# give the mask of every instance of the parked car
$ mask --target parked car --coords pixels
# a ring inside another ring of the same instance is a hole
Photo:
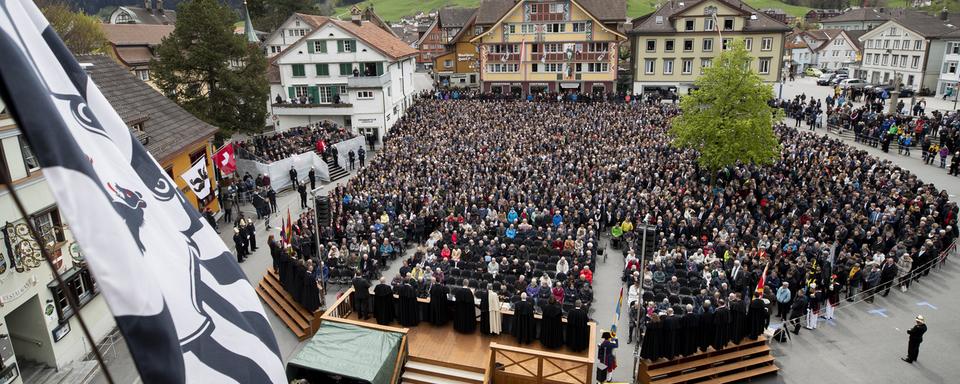
[[[837,74],[831,81],[831,85],[840,85],[840,83],[844,80],[848,79],[848,76],[841,74]]]
[[[846,79],[841,81],[839,85],[844,89],[860,89],[864,88],[867,84],[864,80],[858,79]]]
[[[836,74],[832,73],[823,73],[817,80],[817,85],[825,86],[830,85]]]
[[[849,74],[848,69],[846,68],[840,68],[835,71],[836,73]]]
[[[868,89],[866,87],[863,92],[879,96],[885,92],[889,95],[891,93],[895,90],[895,86],[891,84],[886,84],[882,85],[875,85]],[[899,97],[903,98],[907,98],[912,97],[916,95],[916,91],[912,89],[906,88],[901,84],[901,88],[900,90]]]
[[[810,67],[803,72],[807,76],[817,77],[823,74],[818,68]]]

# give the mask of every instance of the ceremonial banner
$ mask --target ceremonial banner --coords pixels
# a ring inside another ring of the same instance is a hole
[[[204,199],[210,194],[212,189],[206,166],[206,158],[205,155],[199,159],[185,172],[181,176],[182,179],[186,181],[189,187],[199,199]]]
[[[144,383],[282,383],[287,381],[275,338],[258,299],[231,252],[122,121],[31,0],[0,0],[0,94],[39,160],[60,209],[79,244],[122,333]]]

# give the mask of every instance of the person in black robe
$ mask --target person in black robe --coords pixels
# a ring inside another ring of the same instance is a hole
[[[766,327],[768,316],[767,307],[762,298],[756,296],[750,303],[747,316],[748,332],[748,337],[752,340],[758,340],[759,335],[763,334]]]
[[[733,295],[728,305],[730,310],[732,327],[731,332],[731,341],[738,346],[744,337],[745,338],[747,334],[747,310],[746,305],[741,298],[739,293]]]
[[[554,297],[550,297],[547,302],[542,308],[542,317],[540,327],[540,340],[542,345],[549,349],[555,349],[560,348],[563,344],[562,319],[562,311],[560,306]]]
[[[386,279],[381,277],[378,284],[374,289],[374,315],[379,325],[389,325],[393,321],[395,309],[394,304],[394,300],[392,287],[386,283]]]
[[[480,301],[479,307],[480,313],[480,332],[484,334],[490,334],[489,300],[488,290],[493,288],[489,284],[484,288],[476,291],[475,295]]]
[[[641,358],[654,362],[661,357],[661,347],[663,324],[658,313],[652,313],[649,317],[641,344]]]
[[[370,283],[357,272],[354,277],[353,281],[354,295],[354,309],[357,313],[359,318],[362,320],[368,319],[370,315],[369,308],[370,292],[369,294]]]
[[[446,324],[448,320],[449,306],[447,297],[449,290],[449,288],[442,284],[437,283],[436,278],[431,278],[431,286],[429,289],[430,304],[429,302],[429,322],[438,326],[442,326]]]
[[[534,320],[534,308],[532,303],[528,299],[526,293],[522,293],[520,301],[514,305],[514,312],[512,328],[512,332],[519,344],[529,344],[535,339],[536,327]]]
[[[702,310],[699,316],[699,338],[698,349],[703,352],[707,352],[709,346],[711,346],[715,337],[714,314],[710,300],[705,300],[702,306]]]
[[[304,287],[306,276],[306,269],[302,260],[297,260],[293,263],[294,267],[292,274],[293,276],[291,287],[292,291],[290,292],[296,302],[302,305],[305,294]]]
[[[399,304],[398,319],[401,325],[409,327],[418,325],[420,321],[420,314],[417,299],[416,288],[414,288],[415,280],[410,279],[403,282],[399,289]]]
[[[285,266],[287,278],[283,285],[285,290],[293,296],[295,291],[296,269],[298,260],[293,257],[288,257],[287,262]]]
[[[714,315],[714,338],[712,344],[713,348],[718,351],[722,349],[730,342],[732,334],[731,330],[732,324],[731,312],[722,299],[718,301],[718,307]]]
[[[476,328],[476,309],[473,292],[469,287],[469,279],[465,279],[464,284],[462,288],[457,288],[454,293],[455,303],[454,329],[459,332],[464,333],[473,333]]]
[[[582,301],[576,300],[573,309],[569,310],[567,315],[566,336],[566,344],[573,352],[580,352],[588,348],[589,340],[589,319],[586,311],[582,309]]]
[[[675,315],[672,308],[666,309],[667,315],[662,319],[663,327],[662,356],[668,359],[672,359],[679,355],[679,342],[681,339],[680,321],[679,317]]]
[[[301,304],[308,312],[312,313],[317,310],[320,306],[319,288],[315,276],[312,263],[308,263],[305,269],[305,275],[303,281],[303,291],[301,300]]]
[[[699,316],[693,312],[693,306],[689,303],[686,307],[686,312],[680,320],[681,335],[682,341],[680,350],[677,353],[684,356],[690,356],[696,353],[699,343],[698,339],[699,335]]]

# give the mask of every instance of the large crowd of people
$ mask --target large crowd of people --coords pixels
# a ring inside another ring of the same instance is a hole
[[[282,132],[260,135],[247,140],[240,141],[235,143],[239,156],[253,159],[268,163],[284,159],[293,155],[311,151],[315,151],[322,155],[335,144],[352,138],[356,136],[349,130],[328,121],[323,121],[300,127],[294,127]]]
[[[407,326],[435,316],[427,307],[413,315],[401,302],[421,298],[433,302],[444,296],[468,289],[481,301],[494,297],[514,310],[567,315],[581,303],[586,311],[594,299],[593,272],[609,233],[621,239],[632,329],[649,331],[643,342],[645,359],[677,357],[756,335],[774,313],[794,324],[813,329],[819,316],[830,317],[838,302],[888,294],[894,284],[906,290],[912,280],[923,277],[957,235],[957,207],[946,194],[892,163],[872,157],[837,140],[782,125],[773,127],[783,147],[779,161],[769,166],[735,165],[713,175],[696,166],[696,152],[673,147],[667,131],[670,119],[679,113],[675,104],[631,101],[535,102],[494,97],[450,98],[434,96],[417,104],[395,125],[375,164],[362,169],[355,178],[331,191],[332,221],[317,228],[320,244],[304,254],[321,268],[320,280],[344,283],[378,279],[387,261],[402,258],[399,276],[385,278],[382,285],[401,298],[391,315]],[[642,225],[652,227],[653,252],[641,260],[637,232]],[[675,338],[680,326],[697,327],[697,336]],[[765,288],[755,295],[755,290],[765,269]],[[511,332],[524,324],[503,324]]]

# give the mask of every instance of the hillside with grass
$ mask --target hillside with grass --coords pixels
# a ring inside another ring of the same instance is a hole
[[[428,12],[445,6],[466,7],[477,7],[481,0],[366,0],[357,4],[362,7],[372,4],[379,15],[387,21],[396,21],[403,17],[421,12]],[[758,9],[769,8],[780,8],[789,14],[795,16],[802,16],[811,8],[802,6],[790,5],[777,0],[746,0],[745,2]],[[630,18],[638,17],[653,11],[656,7],[658,0],[627,0],[627,13]],[[345,6],[336,8],[338,16],[346,17],[351,6]]]

